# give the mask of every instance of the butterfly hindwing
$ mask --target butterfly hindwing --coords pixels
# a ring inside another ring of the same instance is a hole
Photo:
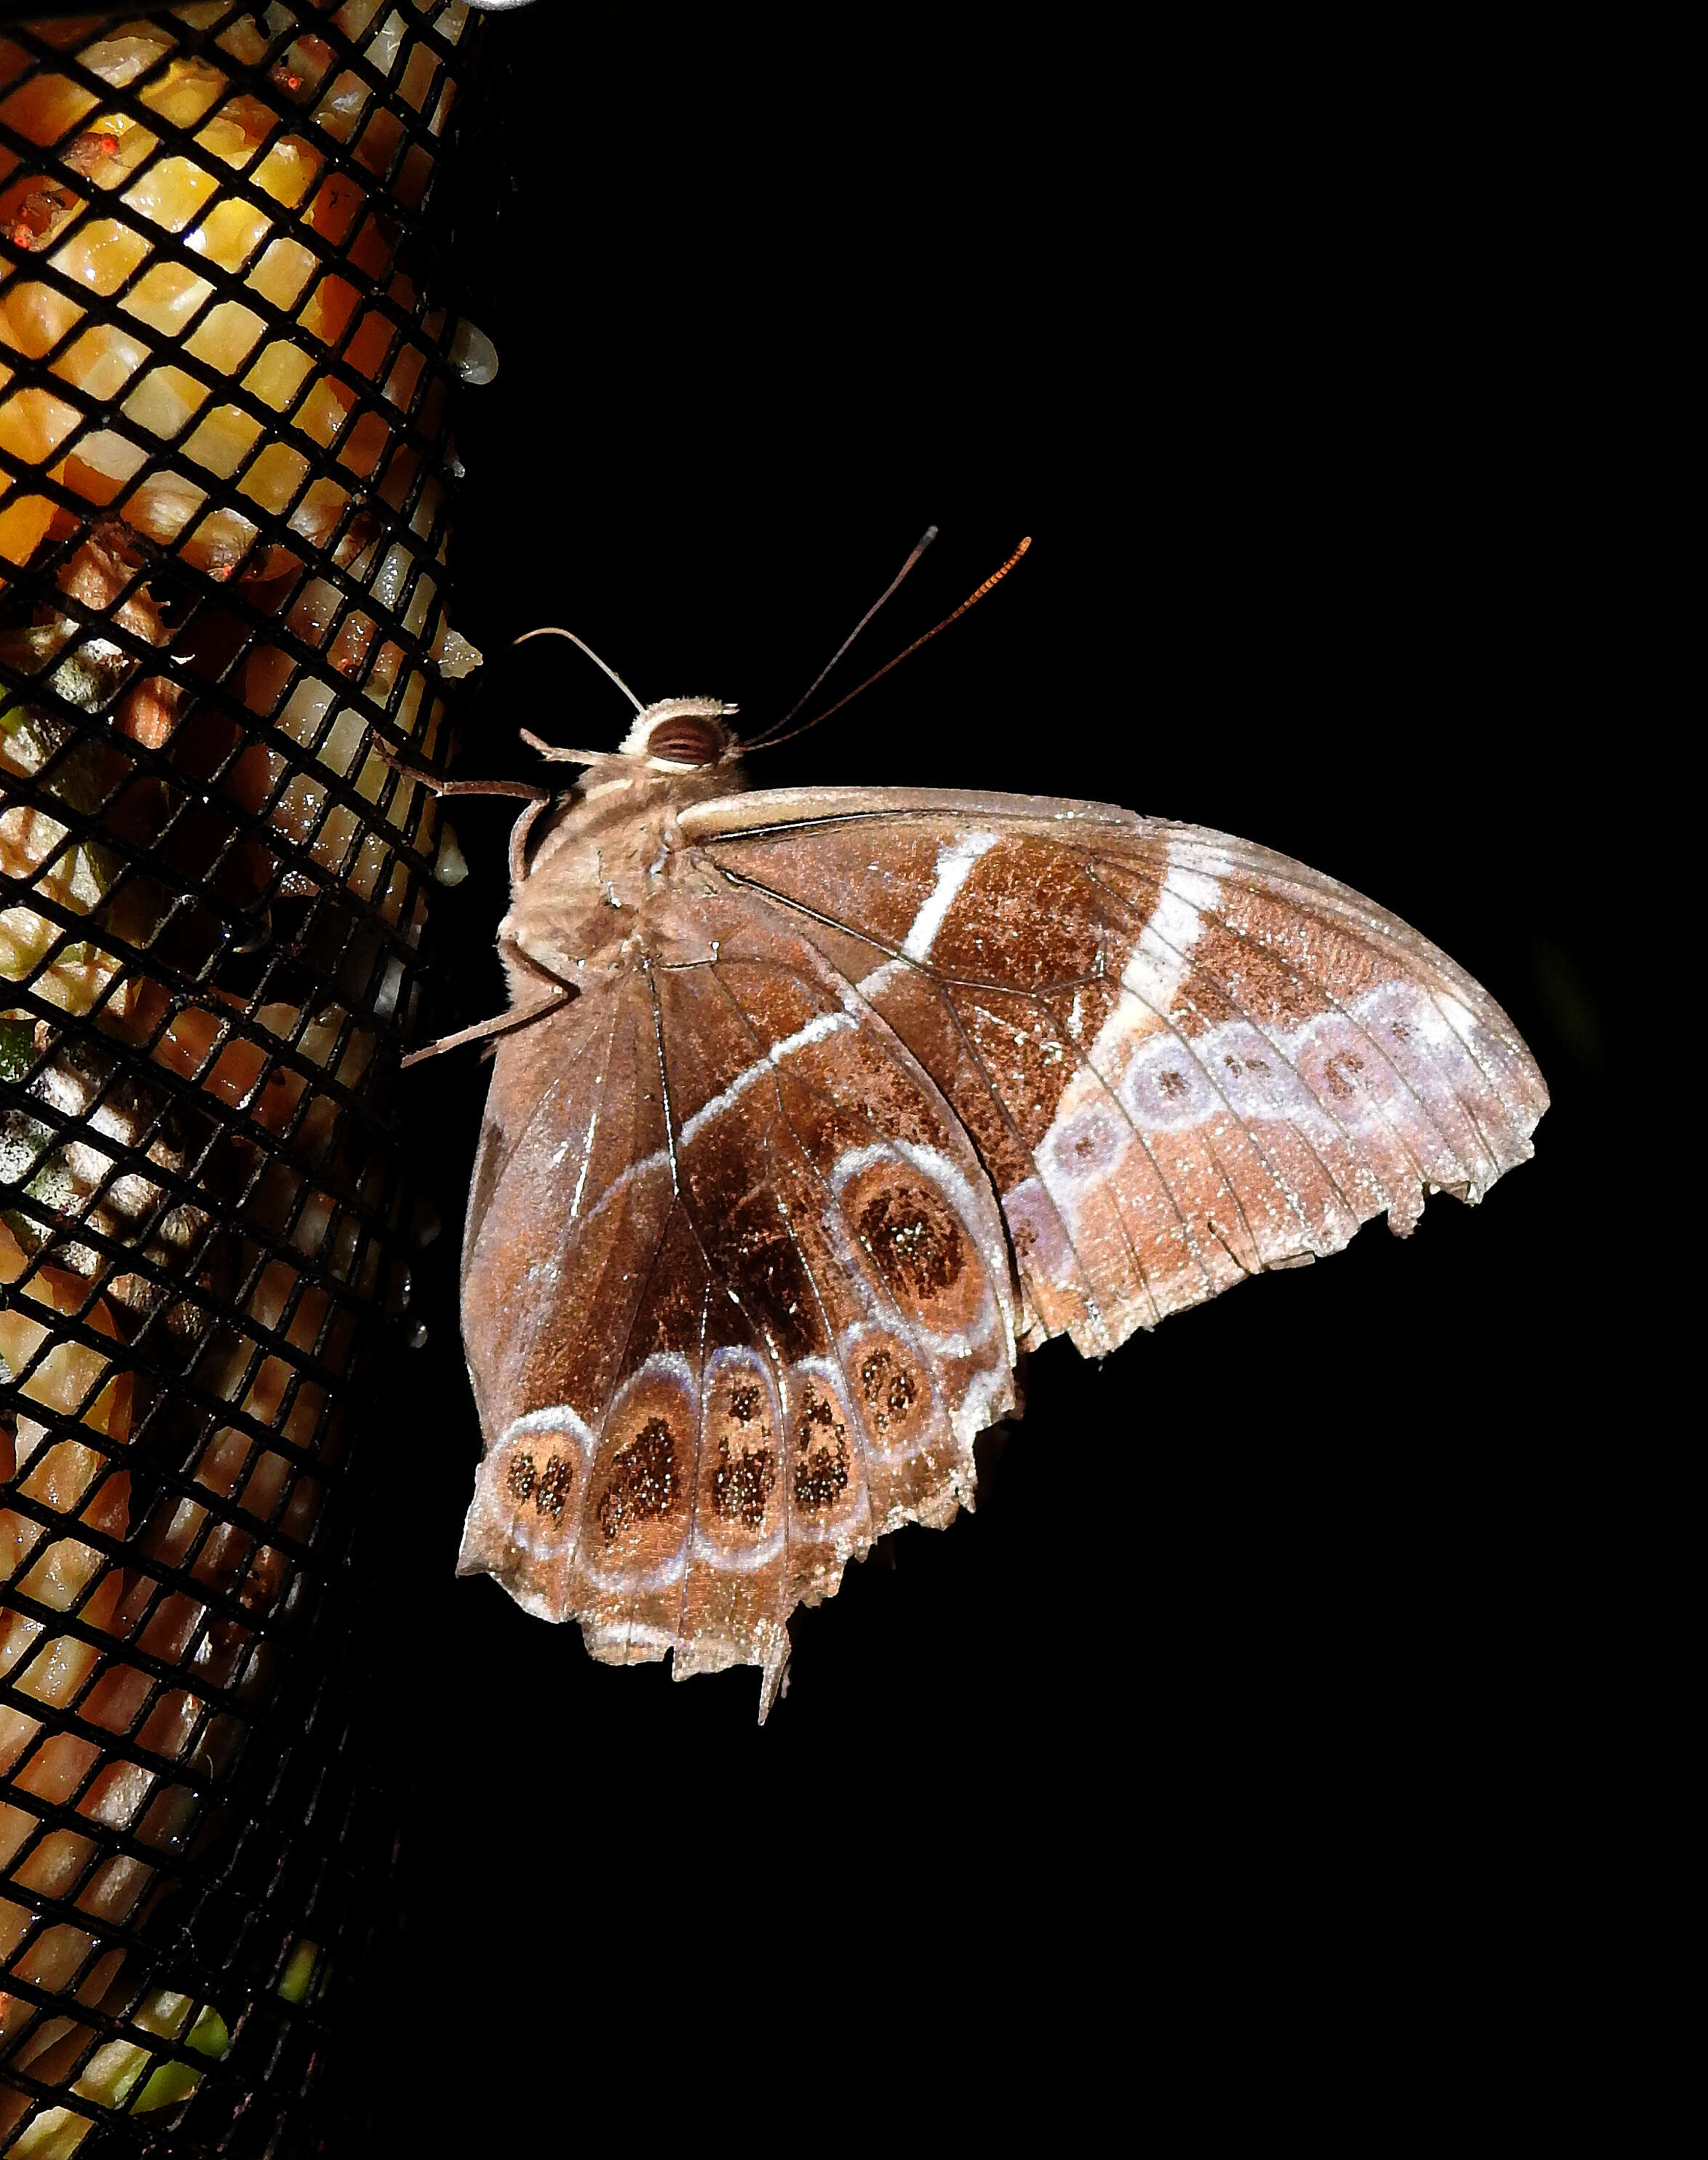
[[[660,899],[649,954],[589,984],[569,1007],[500,1044],[465,1259],[465,1281],[480,1287],[465,1321],[489,1445],[465,1538],[462,1565],[495,1573],[531,1609],[580,1618],[594,1654],[615,1661],[673,1654],[677,1675],[745,1661],[781,1674],[787,1612],[834,1592],[847,1560],[901,1521],[945,1522],[973,1493],[972,1442],[1011,1402],[1015,1311],[1001,1218],[977,1154],[939,1091],[893,1032],[793,924],[769,903],[729,888],[720,896]]]

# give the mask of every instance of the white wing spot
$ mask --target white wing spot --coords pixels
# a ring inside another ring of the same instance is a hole
[[[997,843],[996,833],[979,831],[965,834],[938,849],[934,886],[921,905],[900,949],[905,957],[920,963],[927,959],[945,916],[978,859]]]
[[[682,1124],[679,1135],[682,1144],[689,1144],[702,1128],[732,1105],[743,1093],[785,1058],[840,1031],[853,1029],[858,1023],[847,1013],[840,1010],[820,1015],[795,1033],[772,1044],[761,1058],[737,1075],[726,1088],[704,1103]]]
[[[1171,862],[1154,910],[1131,951],[1123,974],[1123,986],[1144,1001],[1160,1019],[1167,1019],[1188,968],[1189,957],[1203,928],[1202,914],[1216,908],[1221,897],[1218,880]],[[1118,1010],[1111,1017],[1119,1035],[1129,1031]]]
[[[881,993],[896,976],[906,971],[906,963],[892,958],[863,977],[855,987],[860,997],[870,1000]]]
[[[570,1219],[574,1220],[577,1217],[585,1184],[591,1157],[592,1143],[598,1120],[598,1112],[596,1109],[590,1116],[584,1145],[584,1158],[572,1200]]]

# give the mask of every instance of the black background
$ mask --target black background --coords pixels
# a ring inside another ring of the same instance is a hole
[[[1075,2136],[1114,2097],[1139,2126],[1181,2042],[1210,2051],[1206,2107],[1254,2085],[1276,2041],[1326,2096],[1373,2051],[1404,2058],[1390,2111],[1530,2033],[1665,2025],[1679,1678],[1674,1423],[1661,1397],[1667,1203],[1628,1032],[1650,1003],[1631,929],[1647,898],[1606,847],[1636,798],[1642,719],[1595,584],[1607,464],[1596,352],[1613,257],[1584,134],[1551,117],[1546,55],[1398,39],[1382,49],[1222,29],[1117,44],[1063,10],[1018,20],[942,7],[761,12],[553,5],[492,23],[493,75],[447,208],[467,308],[502,353],[497,383],[465,398],[457,620],[490,661],[459,754],[465,776],[532,773],[515,730],[613,745],[628,723],[620,696],[561,642],[505,648],[539,623],[574,627],[648,697],[708,692],[740,699],[750,730],[788,706],[930,522],[942,538],[866,640],[872,666],[948,610],[1029,532],[1034,549],[1000,592],[853,708],[755,769],[757,780],[973,785],[1108,799],[1253,837],[1346,880],[1425,930],[1492,989],[1534,1047],[1555,1094],[1535,1157],[1473,1212],[1440,1198],[1406,1244],[1374,1225],[1331,1264],[1251,1285],[1090,1366],[1059,1342],[1031,1361],[1025,1421],[986,1452],[977,1516],[900,1536],[796,1628],[791,1691],[761,1731],[750,1671],[673,1686],[665,1667],[612,1671],[452,1565],[480,1443],[457,1342],[454,1263],[486,1068],[470,1052],[410,1076],[404,1113],[447,1229],[416,1270],[428,1347],[394,1361],[384,1498],[368,1537],[370,1730],[402,1839],[394,1894],[336,2088],[351,2151],[382,2132],[424,2150],[557,2150],[596,2093],[650,2137],[770,2122],[812,2136],[912,2099],[1045,2107]],[[460,805],[455,822],[475,875],[438,906],[444,1031],[497,1010],[505,808]]]

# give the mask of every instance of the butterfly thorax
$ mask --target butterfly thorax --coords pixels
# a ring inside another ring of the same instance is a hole
[[[632,953],[668,897],[698,873],[677,821],[687,806],[740,792],[747,786],[744,768],[732,758],[699,770],[662,771],[637,758],[616,755],[590,766],[578,788],[548,814],[543,833],[533,844],[501,931],[537,964],[570,980],[625,948]]]

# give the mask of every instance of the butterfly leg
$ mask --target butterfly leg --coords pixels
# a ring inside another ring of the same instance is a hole
[[[551,805],[552,797],[545,792],[537,792],[529,807],[522,813],[511,833],[508,848],[507,864],[512,899],[520,890],[527,877],[526,849],[530,832],[542,813]],[[549,974],[520,952],[507,937],[501,937],[501,949],[515,949],[517,957],[541,974]]]
[[[513,892],[519,888],[525,875],[525,850],[527,838],[537,818],[553,800],[550,792],[525,781],[471,781],[448,780],[402,756],[375,733],[371,745],[384,761],[397,773],[423,787],[439,798],[485,796],[522,800],[529,805],[511,832],[508,854],[508,867]]]
[[[406,1056],[402,1062],[402,1070],[472,1041],[493,1038],[515,1031],[550,1014],[579,994],[579,986],[558,975],[523,950],[509,932],[504,931],[498,938],[499,951],[506,958],[543,980],[549,987],[545,995],[529,1005],[517,1008],[439,1039]],[[518,821],[518,830],[524,832],[541,804]]]
[[[371,745],[382,760],[398,775],[423,787],[438,797],[477,796],[502,797],[524,800],[540,808],[551,800],[549,792],[529,782],[459,781],[447,779],[402,756],[376,733]]]
[[[439,1039],[405,1056],[401,1063],[403,1070],[472,1041],[496,1037],[517,1030],[545,1016],[565,1005],[575,993],[574,985],[563,984],[528,1007],[517,1008]]]

